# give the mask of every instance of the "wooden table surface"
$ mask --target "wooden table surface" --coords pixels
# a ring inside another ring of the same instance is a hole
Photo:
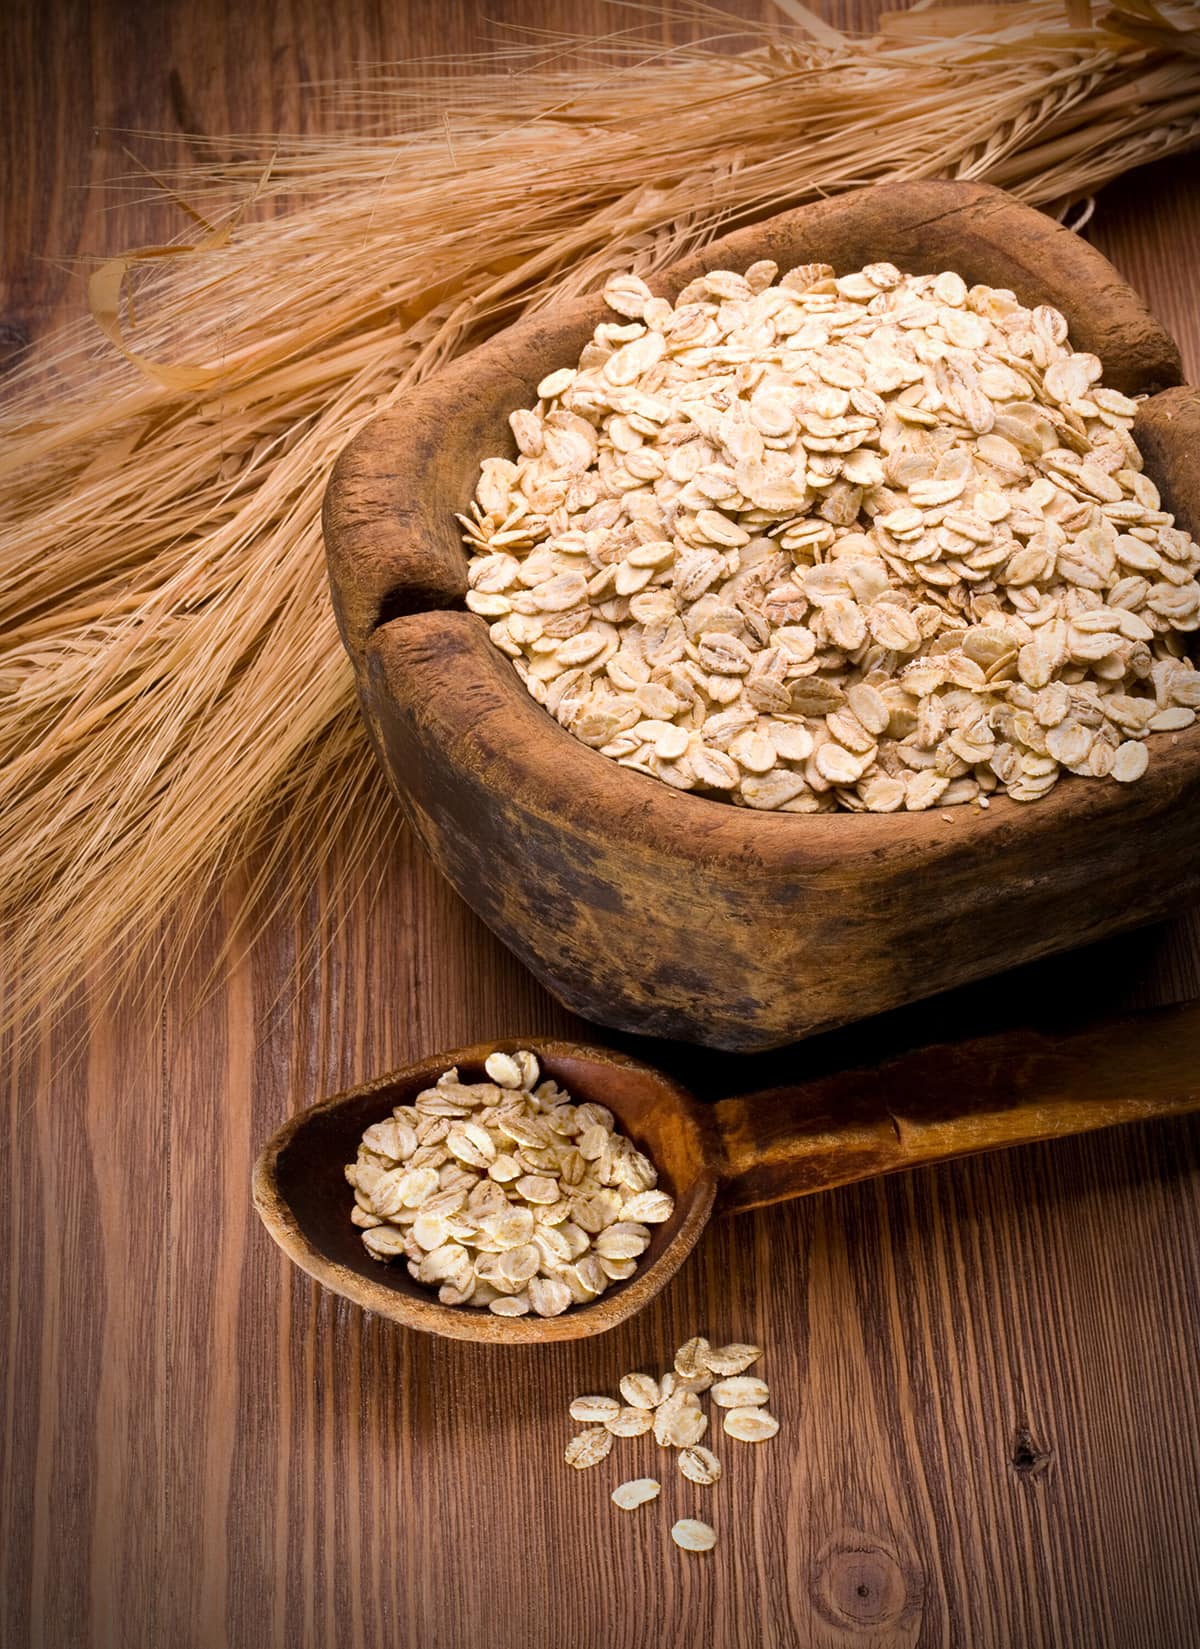
[[[406,1059],[491,1036],[579,1031],[446,888],[399,825],[389,875],[370,899],[347,896],[338,866],[229,965],[199,1010],[194,995],[225,939],[240,884],[212,889],[211,925],[179,982],[140,1011],[96,1009],[86,980],[8,1078],[0,1226],[5,1312],[0,1349],[0,1642],[12,1649],[370,1646],[374,1649],[646,1649],[660,1645],[960,1649],[1186,1649],[1200,1641],[1200,1119],[1151,1125],[924,1171],[717,1224],[661,1299],[641,1318],[594,1342],[503,1353],[407,1334],[323,1293],[281,1259],[251,1213],[247,1182],[256,1147],[296,1107]],[[575,27],[626,25],[629,13],[591,0],[317,4],[242,9],[218,0],[72,3],[7,11],[0,53],[3,154],[0,338],[17,344],[84,310],[73,254],[164,238],[177,224],[165,208],[107,209],[85,186],[124,168],[119,145],[93,128],[313,129],[322,117],[299,83],[353,72],[358,62],[479,45],[482,18]],[[561,1465],[570,1396],[661,1365],[694,1332],[760,1341],[783,1430],[771,1446],[728,1448],[725,1480],[706,1492],[665,1473],[662,1502],[628,1517],[608,1504],[612,1483],[655,1467],[648,1439],[625,1441],[602,1469],[575,1475]],[[1017,1020],[1035,1003],[1136,1005],[1200,995],[1200,924],[1188,917],[895,1016],[870,1032],[880,1043]],[[1089,235],[1146,294],[1200,373],[1200,319],[1192,296],[1200,254],[1200,166],[1187,160],[1153,168],[1103,193]],[[682,1555],[666,1538],[674,1516],[709,1512],[721,1539],[708,1557]],[[865,1034],[856,1030],[776,1056],[770,1075],[846,1058]],[[664,1050],[712,1093],[736,1087],[744,1067]],[[827,7],[840,21],[870,9]]]

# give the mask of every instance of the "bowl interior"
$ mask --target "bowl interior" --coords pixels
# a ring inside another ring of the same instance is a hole
[[[379,1080],[300,1115],[265,1149],[261,1164],[281,1206],[274,1221],[260,1196],[259,1205],[274,1236],[300,1264],[328,1286],[361,1304],[410,1325],[460,1337],[516,1341],[574,1337],[613,1326],[661,1288],[695,1243],[710,1211],[715,1188],[704,1147],[703,1130],[691,1097],[658,1072],[602,1051],[534,1044],[544,1075],[553,1076],[578,1104],[588,1099],[610,1107],[618,1125],[652,1159],[659,1173],[659,1186],[675,1198],[675,1214],[665,1224],[654,1228],[650,1246],[633,1276],[615,1283],[591,1306],[572,1306],[558,1318],[499,1318],[486,1309],[439,1303],[435,1290],[410,1278],[403,1258],[383,1264],[369,1255],[352,1220],[353,1190],[344,1179],[344,1165],[353,1162],[365,1128],[389,1116],[396,1105],[411,1103],[444,1070],[456,1064],[464,1081],[484,1080],[483,1059],[496,1046],[514,1051],[530,1042],[489,1045],[487,1049],[451,1054]]]

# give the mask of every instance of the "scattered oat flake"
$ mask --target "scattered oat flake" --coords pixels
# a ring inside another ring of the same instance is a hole
[[[671,1537],[678,1546],[685,1550],[696,1552],[705,1552],[711,1550],[716,1544],[716,1531],[709,1525],[699,1520],[687,1518],[679,1519],[671,1528]]]
[[[611,1499],[616,1506],[623,1510],[630,1511],[657,1498],[660,1494],[661,1484],[653,1478],[639,1478],[625,1481],[612,1491]]]
[[[699,1442],[708,1427],[708,1417],[697,1405],[696,1407],[671,1407],[663,1404],[654,1414],[654,1437],[661,1447],[682,1448]]]
[[[613,1446],[613,1435],[601,1425],[581,1432],[570,1440],[564,1452],[564,1459],[566,1464],[580,1470],[596,1465],[607,1456]]]
[[[654,1421],[652,1410],[631,1406],[623,1407],[603,1421],[609,1431],[616,1436],[638,1436],[652,1429]]]
[[[709,1343],[705,1338],[698,1336],[687,1341],[677,1350],[674,1360],[674,1367],[677,1375],[686,1378],[701,1374],[707,1367],[706,1356],[711,1350]]]
[[[703,1485],[713,1485],[720,1478],[722,1471],[721,1463],[715,1454],[707,1448],[699,1445],[693,1445],[683,1449],[679,1455],[679,1467],[683,1476],[693,1482]]]
[[[621,1406],[615,1399],[601,1395],[586,1395],[574,1399],[569,1406],[569,1413],[571,1418],[584,1423],[605,1423],[619,1412]]]
[[[731,1409],[725,1412],[724,1429],[726,1434],[738,1440],[757,1443],[773,1437],[779,1431],[779,1422],[766,1408],[756,1406]]]
[[[624,1375],[619,1384],[619,1389],[626,1402],[632,1406],[649,1410],[656,1408],[662,1400],[663,1395],[658,1382],[651,1376],[637,1372]]]
[[[753,1376],[740,1376],[725,1379],[714,1385],[711,1392],[712,1399],[720,1408],[731,1409],[763,1405],[769,1400],[769,1390],[765,1381]]]
[[[724,1346],[709,1349],[704,1358],[707,1368],[717,1376],[734,1376],[742,1373],[754,1363],[762,1354],[761,1348],[755,1345],[746,1343],[731,1343]]]

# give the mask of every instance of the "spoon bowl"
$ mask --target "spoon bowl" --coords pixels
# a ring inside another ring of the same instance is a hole
[[[1200,1108],[1200,1002],[1062,1029],[1023,1028],[909,1051],[874,1067],[845,1070],[793,1085],[707,1104],[655,1067],[610,1049],[532,1038],[492,1042],[432,1057],[338,1095],[293,1116],[264,1146],[253,1172],[253,1202],[270,1235],[298,1266],[330,1290],[407,1327],[496,1345],[576,1339],[604,1332],[634,1314],[658,1294],[690,1254],[714,1209],[730,1213],[952,1157]],[[383,1264],[369,1256],[349,1215],[353,1202],[343,1167],[354,1160],[364,1129],[411,1101],[452,1065],[469,1081],[482,1080],[489,1053],[533,1050],[542,1068],[579,1102],[594,1101],[611,1109],[618,1127],[649,1157],[676,1206],[671,1220],[658,1227],[636,1272],[588,1305],[571,1307],[559,1317],[502,1318],[485,1309],[444,1305],[400,1264]]]
[[[686,1090],[655,1069],[616,1052],[564,1042],[526,1039],[488,1043],[420,1062],[331,1099],[293,1117],[270,1141],[255,1166],[254,1203],[275,1240],[303,1270],[331,1289],[408,1326],[459,1338],[505,1343],[579,1338],[615,1326],[655,1296],[687,1257],[708,1220],[716,1190],[705,1112]],[[657,1167],[660,1186],[676,1200],[672,1219],[653,1229],[651,1245],[632,1278],[614,1284],[594,1303],[551,1318],[503,1318],[481,1308],[443,1305],[428,1287],[411,1279],[402,1261],[386,1265],[370,1257],[349,1215],[353,1195],[344,1177],[344,1165],[353,1162],[365,1128],[390,1116],[394,1106],[410,1103],[450,1066],[457,1066],[465,1082],[485,1081],[484,1060],[495,1051],[515,1052],[521,1047],[536,1052],[544,1076],[554,1078],[579,1103],[595,1100],[612,1110],[618,1126]]]

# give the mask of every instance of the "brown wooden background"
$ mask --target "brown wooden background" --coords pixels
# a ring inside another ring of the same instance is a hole
[[[86,983],[6,1084],[0,1227],[0,1644],[25,1647],[445,1649],[644,1649],[659,1645],[960,1649],[1187,1649],[1200,1641],[1200,1121],[1159,1124],[922,1172],[715,1226],[667,1294],[642,1319],[593,1343],[503,1354],[409,1335],[324,1295],[281,1260],[250,1213],[247,1177],[255,1148],[293,1107],[408,1058],[493,1035],[577,1030],[442,885],[420,851],[398,828],[392,872],[372,900],[347,903],[336,866],[235,965],[197,1015],[189,995],[218,951],[238,888],[213,888],[211,929],[186,978],[142,1014],[91,1010]],[[631,12],[592,0],[403,0],[237,6],[224,0],[56,0],[23,10],[9,2],[1,31],[0,340],[20,345],[84,309],[70,255],[159,239],[177,227],[166,211],[108,207],[88,186],[125,168],[118,146],[95,128],[294,129],[320,119],[299,83],[353,73],[357,62],[480,45],[485,18],[573,28],[627,26]],[[623,1441],[605,1468],[577,1476],[560,1465],[569,1397],[661,1361],[692,1331],[762,1341],[783,1432],[762,1450],[727,1448],[727,1478],[706,1492],[664,1473],[664,1500],[633,1518],[614,1512],[606,1493],[618,1477],[655,1469],[649,1440]],[[1200,924],[1185,919],[896,1017],[873,1033],[881,1042],[924,1035],[959,1015],[974,1025],[1015,1021],[1031,1002],[1147,1003],[1200,995]],[[1148,296],[1200,373],[1200,162],[1154,167],[1103,194],[1090,236]],[[689,1559],[667,1541],[670,1520],[708,1508],[722,1538],[714,1555]],[[857,1031],[777,1058],[768,1074],[837,1060],[862,1041]],[[736,1061],[701,1061],[710,1092],[737,1086]],[[330,941],[321,961],[294,978],[300,948],[317,933]],[[836,21],[866,18],[871,5],[829,5]]]

